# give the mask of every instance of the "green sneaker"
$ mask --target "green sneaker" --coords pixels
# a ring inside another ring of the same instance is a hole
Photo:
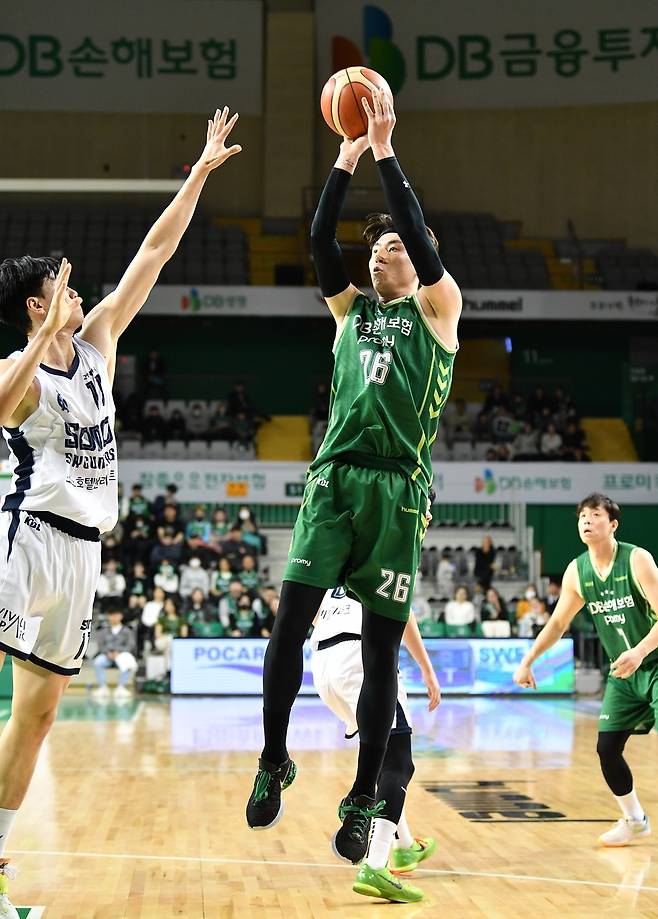
[[[297,771],[295,763],[288,759],[278,766],[259,758],[259,768],[251,795],[247,804],[246,815],[248,825],[255,830],[262,830],[272,827],[277,824],[283,815],[284,807],[281,797],[281,792],[286,790],[294,781]]]
[[[394,848],[389,859],[389,867],[393,874],[412,872],[418,865],[418,864],[432,855],[436,848],[436,839],[429,837],[425,838],[416,838],[412,846],[408,848]]]
[[[416,902],[423,899],[423,892],[418,888],[398,880],[387,868],[379,869],[373,869],[365,863],[360,866],[352,891],[362,895],[384,899],[392,902],[407,903]]]

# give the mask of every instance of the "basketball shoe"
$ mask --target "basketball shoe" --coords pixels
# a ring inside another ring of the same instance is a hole
[[[402,882],[386,868],[374,869],[365,863],[360,866],[352,890],[362,895],[384,899],[394,902],[403,903],[417,902],[423,898],[423,892],[415,886]]]
[[[332,844],[333,851],[337,856],[354,864],[358,864],[364,857],[367,850],[372,818],[380,815],[385,807],[386,802],[382,801],[376,804],[375,799],[364,795],[353,797],[348,795],[341,802],[338,809],[338,815],[342,825],[333,837]]]
[[[18,912],[10,902],[8,894],[8,887],[7,880],[15,877],[16,873],[14,869],[10,866],[8,859],[0,858],[0,919],[19,919]]]
[[[297,770],[295,764],[290,758],[278,766],[259,758],[259,769],[255,780],[253,789],[246,808],[246,817],[249,827],[255,830],[262,830],[272,827],[278,823],[284,813],[284,805],[281,799],[281,791],[287,789],[294,781]]]
[[[644,819],[640,821],[624,817],[619,819],[611,829],[599,836],[599,841],[605,846],[613,847],[618,846],[625,846],[635,839],[649,835],[651,831],[649,820],[645,814]]]

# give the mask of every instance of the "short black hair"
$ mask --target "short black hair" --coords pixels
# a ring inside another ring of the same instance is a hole
[[[398,232],[393,222],[391,215],[384,213],[372,213],[367,216],[363,236],[369,248],[372,249],[379,238],[386,233]],[[433,245],[438,254],[439,248],[439,243],[434,233],[430,227],[426,226],[427,233]]]
[[[578,517],[584,508],[600,508],[606,511],[610,520],[620,521],[621,513],[618,504],[606,495],[599,492],[593,492],[582,500],[578,505],[576,513]]]
[[[60,260],[52,257],[34,257],[26,255],[14,258],[8,258],[0,263],[0,321],[18,329],[27,336],[32,328],[26,304],[27,298],[41,295],[43,282],[47,279],[56,277],[60,264]]]

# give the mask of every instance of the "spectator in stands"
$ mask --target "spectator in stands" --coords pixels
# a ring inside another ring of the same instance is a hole
[[[540,427],[543,419],[545,409],[552,413],[552,404],[543,387],[544,386],[538,385],[528,399],[526,405],[526,415],[528,420],[536,427]]]
[[[508,408],[509,404],[509,399],[507,395],[500,384],[496,381],[489,390],[485,399],[483,407],[483,412],[489,415],[494,414],[499,407]]]
[[[148,641],[150,650],[154,647],[154,628],[164,607],[164,603],[166,598],[166,593],[162,587],[154,586],[152,597],[146,603],[142,611],[137,630],[137,642],[138,656],[141,657],[146,642]]]
[[[482,538],[481,546],[476,548],[475,553],[475,560],[474,575],[476,581],[484,593],[488,590],[494,575],[496,552],[490,537],[486,535]]]
[[[195,509],[193,519],[189,521],[186,527],[185,532],[186,543],[188,550],[201,558],[207,565],[211,551],[211,537],[212,529],[210,521],[207,518],[206,509],[204,505],[197,505]]]
[[[93,694],[100,699],[109,697],[106,676],[106,670],[110,668],[119,668],[119,684],[114,693],[116,699],[132,698],[127,684],[138,668],[135,656],[136,648],[136,636],[131,627],[123,624],[123,610],[121,606],[116,606],[107,610],[106,622],[96,633],[95,638],[97,643],[98,651],[93,663],[96,674],[97,687]]]
[[[96,592],[96,596],[100,601],[101,610],[116,609],[118,604],[121,609],[126,589],[126,581],[124,576],[118,569],[118,562],[110,557],[103,567],[98,582]]]
[[[200,590],[195,590],[190,597],[185,609],[184,616],[191,635],[195,637],[221,637],[225,633],[217,613],[206,600]]]
[[[518,622],[525,616],[536,609],[536,600],[541,606],[541,612],[545,610],[544,604],[539,598],[536,585],[532,584],[528,584],[524,592],[524,596],[517,601],[516,610],[516,618]]]
[[[242,527],[242,540],[248,547],[249,551],[257,557],[262,554],[265,554],[267,550],[266,538],[257,528],[256,524],[250,520],[246,520]]]
[[[230,442],[234,441],[236,436],[232,421],[228,411],[227,403],[222,401],[217,403],[217,407],[209,419],[208,430],[208,438],[212,441],[225,441]]]
[[[557,432],[556,425],[551,421],[547,427],[546,431],[541,435],[540,442],[540,450],[543,460],[557,460],[560,456],[562,448],[562,436]]]
[[[553,418],[556,424],[557,429],[562,432],[570,421],[577,421],[577,413],[575,405],[572,398],[566,394],[562,386],[558,386],[555,390],[552,399],[552,406]]]
[[[507,406],[500,405],[495,410],[491,422],[491,431],[492,439],[495,444],[511,444],[517,434],[518,428],[518,424],[511,415]]]
[[[253,419],[244,412],[240,412],[233,417],[233,427],[235,438],[235,444],[240,447],[247,448],[253,445],[255,434],[255,425]]]
[[[131,625],[135,622],[139,622],[142,612],[147,600],[147,596],[129,595],[126,599],[126,604],[124,616],[124,622]]]
[[[440,598],[447,597],[454,595],[455,583],[455,566],[448,551],[443,551],[438,564],[436,573],[437,587]]]
[[[151,405],[148,413],[143,420],[141,428],[142,438],[142,443],[147,443],[159,441],[164,442],[166,435],[166,423],[157,405]]]
[[[481,605],[480,614],[481,621],[490,620],[504,620],[511,621],[507,605],[504,600],[500,595],[496,588],[490,586],[487,590]]]
[[[217,563],[216,569],[211,572],[210,579],[210,595],[219,599],[225,595],[228,591],[230,583],[234,577],[227,557],[221,557]]]
[[[525,421],[523,425],[523,430],[516,435],[514,442],[514,459],[517,461],[533,461],[539,459],[538,433],[529,421]]]
[[[487,413],[483,411],[480,411],[477,416],[473,432],[476,442],[487,442],[492,440],[491,421],[491,416]]]
[[[235,520],[234,527],[242,529],[247,522],[251,522],[257,528],[257,520],[252,510],[248,504],[244,504],[239,507],[237,515]]]
[[[552,615],[561,593],[561,585],[556,581],[551,579],[548,584],[545,602],[545,608],[548,615]]]
[[[138,516],[129,525],[129,520],[126,521],[126,533],[123,544],[124,565],[129,569],[138,562],[146,563],[150,555],[152,547],[153,541],[151,537],[151,527],[146,519]]]
[[[178,594],[179,586],[179,577],[177,572],[172,563],[169,559],[165,558],[160,563],[157,573],[154,576],[154,585],[163,589],[166,595],[174,595]]]
[[[225,510],[221,508],[217,508],[213,514],[211,528],[211,546],[215,552],[220,552],[222,542],[228,533],[229,529],[229,521]]]
[[[191,403],[188,407],[186,415],[187,433],[190,439],[202,439],[208,436],[208,414],[206,404],[198,401]]]
[[[184,546],[184,526],[178,516],[178,508],[173,505],[167,505],[164,509],[163,519],[156,529],[156,543],[151,553],[151,568],[156,568],[164,558],[175,564],[179,564],[181,559]]]
[[[474,438],[474,423],[472,415],[468,410],[466,402],[463,398],[458,398],[455,403],[454,410],[449,413],[446,411],[446,439],[449,446],[457,442],[472,442]]]
[[[131,596],[146,597],[151,589],[151,580],[146,572],[145,566],[142,561],[138,561],[132,566],[132,570],[127,580],[126,595],[126,600]]]
[[[251,555],[245,555],[242,559],[242,569],[239,574],[240,580],[245,589],[254,597],[258,594],[261,582],[257,569],[255,558]]]
[[[278,610],[279,598],[276,592],[263,607],[264,612],[258,623],[260,637],[265,638],[269,638],[274,624],[274,620]]]
[[[511,414],[516,421],[521,423],[527,418],[526,399],[519,393],[515,393],[512,397],[510,408]]]
[[[175,483],[171,483],[166,486],[164,494],[156,496],[153,505],[153,515],[157,523],[161,523],[164,518],[165,507],[172,506],[178,509],[178,501],[177,496],[178,488]]]
[[[104,564],[111,559],[119,563],[122,561],[122,548],[117,539],[115,532],[116,528],[111,532],[104,535],[101,539],[101,563]]]
[[[238,573],[242,568],[242,560],[245,555],[249,554],[251,548],[242,540],[242,530],[236,526],[232,526],[222,545],[222,552],[229,562],[231,569],[234,573]]]
[[[477,620],[477,615],[475,607],[470,598],[468,590],[465,586],[461,585],[456,588],[453,599],[446,604],[444,615],[444,620],[447,626],[473,626]]]
[[[529,638],[535,637],[548,620],[548,616],[543,603],[538,597],[535,597],[528,601],[528,611],[520,617],[517,616],[518,637]]]
[[[185,418],[179,409],[174,409],[171,414],[166,424],[165,433],[165,439],[168,441],[172,440],[187,441],[188,437],[187,423]]]
[[[486,462],[498,462],[498,451],[493,447],[489,447],[486,452],[485,457]]]
[[[146,398],[161,399],[166,400],[168,396],[166,377],[166,365],[160,354],[156,351],[150,351],[143,365],[144,391]]]
[[[144,399],[141,392],[133,392],[124,400],[121,409],[121,419],[123,427],[123,431],[139,432],[142,426],[144,403]]]
[[[238,414],[243,414],[248,418],[253,420],[256,413],[252,402],[249,396],[247,395],[245,385],[240,381],[235,383],[228,395],[228,413],[231,418],[237,418]]]
[[[511,448],[509,444],[504,443],[500,444],[496,450],[496,461],[501,462],[508,462],[512,460],[513,454]]]
[[[209,572],[202,567],[201,559],[196,555],[190,557],[187,565],[183,566],[180,581],[179,592],[182,598],[190,596],[194,590],[201,590],[203,594],[204,598],[208,596],[210,584]]]
[[[148,519],[151,515],[151,507],[150,502],[143,496],[143,488],[141,484],[137,483],[132,486],[130,495],[125,502],[124,512],[122,516],[131,523],[126,524],[130,527],[137,517]]]
[[[245,593],[244,587],[239,579],[234,577],[229,586],[228,593],[219,601],[219,618],[225,630],[230,631],[232,627],[231,623],[236,621],[237,612],[240,599]]]
[[[230,615],[230,631],[231,637],[249,638],[258,636],[260,619],[255,608],[254,600],[246,592],[238,599],[237,609],[235,614]]]
[[[580,428],[575,420],[571,420],[567,422],[566,427],[562,435],[562,445],[561,456],[564,461],[582,461],[582,457],[586,452],[586,439],[584,431]]]
[[[171,670],[171,646],[174,638],[184,638],[188,636],[188,625],[179,613],[176,602],[171,598],[166,598],[164,607],[156,623],[154,636],[156,649],[163,654],[165,671],[168,675]]]

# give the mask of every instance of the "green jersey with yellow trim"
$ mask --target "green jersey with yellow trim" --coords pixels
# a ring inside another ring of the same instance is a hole
[[[434,332],[415,294],[383,304],[359,292],[339,329],[334,346],[334,366],[329,424],[323,443],[310,468],[311,474],[329,461],[340,457],[358,464],[361,458],[366,465],[398,468],[415,480],[420,476],[427,489],[432,481],[431,448],[437,436],[439,422],[450,392],[455,351],[445,346]]]
[[[593,565],[588,550],[576,559],[581,593],[587,610],[591,614],[601,643],[611,661],[615,660],[625,651],[635,646],[646,636],[658,619],[658,615],[651,607],[640,586],[635,579],[632,568],[632,555],[637,546],[618,541],[610,571],[604,579]],[[645,658],[644,664],[658,662],[658,648]]]

